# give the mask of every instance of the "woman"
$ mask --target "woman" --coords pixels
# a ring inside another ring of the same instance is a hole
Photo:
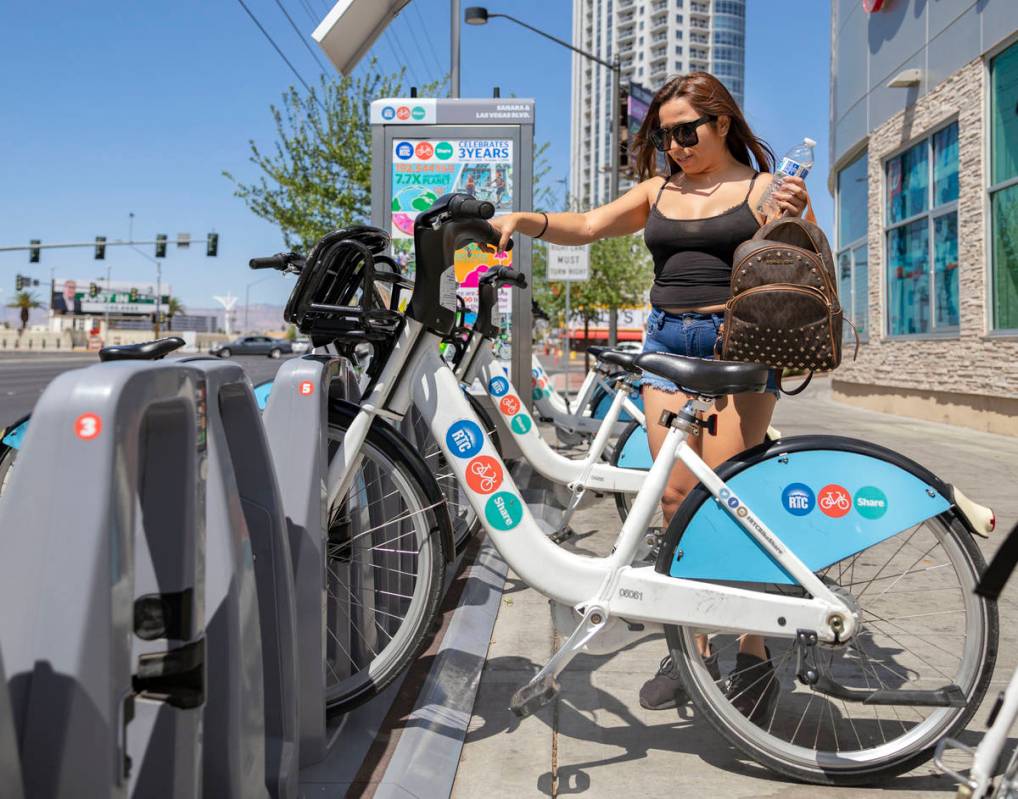
[[[712,358],[730,288],[734,249],[771,218],[755,210],[771,182],[774,156],[767,144],[753,134],[735,100],[720,81],[708,73],[696,72],[672,79],[657,92],[633,144],[640,182],[613,202],[584,213],[517,212],[491,220],[500,233],[502,248],[515,231],[557,244],[582,245],[602,238],[632,234],[642,229],[655,266],[644,351]],[[766,394],[738,394],[717,400],[714,410],[718,415],[716,432],[692,438],[690,443],[713,468],[741,451],[763,441],[778,394],[773,376]],[[763,638],[747,635],[741,638],[735,669],[729,677],[728,696],[744,714],[763,719],[778,689]],[[641,688],[640,703],[648,709],[666,709],[689,701],[670,657],[665,658],[657,675]],[[668,380],[645,374],[642,390],[647,420],[658,420],[664,410],[679,410],[687,398]],[[801,214],[806,205],[806,189],[801,177],[786,177],[768,205],[769,215]],[[661,502],[666,526],[697,480],[680,462],[672,472]],[[668,431],[661,425],[650,423],[647,430],[652,454],[656,456]],[[697,643],[716,680],[722,679],[704,636]],[[667,178],[656,175],[657,151],[664,151],[670,173]]]

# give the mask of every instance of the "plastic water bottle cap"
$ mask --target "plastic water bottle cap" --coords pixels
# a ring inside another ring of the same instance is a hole
[[[816,147],[817,142],[809,137],[805,137],[807,138],[804,138],[804,144],[805,144],[809,147]]]

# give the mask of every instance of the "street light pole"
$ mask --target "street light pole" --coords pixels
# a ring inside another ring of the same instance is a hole
[[[275,275],[270,275],[247,284],[245,290],[244,322],[244,329],[243,331],[245,334],[249,332],[248,321],[249,297],[250,289],[254,286],[274,276]]]
[[[460,0],[450,0],[451,10],[451,48],[450,57],[451,61],[450,78],[450,98],[460,98],[460,33],[461,29],[460,16]]]

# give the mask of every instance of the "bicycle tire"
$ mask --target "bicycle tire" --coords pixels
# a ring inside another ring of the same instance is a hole
[[[964,706],[937,709],[909,729],[894,709],[903,734],[888,743],[882,722],[893,726],[894,721],[880,718],[875,706],[857,705],[872,709],[883,744],[854,751],[847,750],[819,755],[795,744],[797,736],[806,719],[814,697],[821,696],[814,748],[820,740],[826,694],[808,691],[809,700],[789,743],[772,733],[781,699],[777,700],[770,717],[756,720],[769,723],[766,731],[738,711],[725,696],[724,689],[709,673],[697,651],[693,631],[672,625],[665,625],[666,639],[682,680],[699,714],[707,719],[727,742],[760,764],[781,775],[809,783],[828,785],[851,785],[872,783],[875,779],[899,774],[914,768],[932,757],[937,742],[962,730],[981,704],[992,676],[997,652],[999,621],[996,604],[975,594],[973,590],[986,562],[957,510],[951,509],[920,524],[915,530],[928,524],[942,535],[934,534],[957,570],[966,617],[963,637],[939,632],[940,640],[962,637],[963,655],[973,641],[974,661],[957,668],[970,674],[961,687],[965,694]],[[886,634],[900,646],[902,652],[912,654],[902,639],[928,640],[894,624],[906,632],[889,633],[881,628],[892,623],[872,611],[864,611],[876,617],[865,621],[863,630],[852,640],[858,643],[855,658],[860,674],[866,675],[868,666],[882,687],[877,665],[896,673],[878,658],[887,658],[877,640]],[[853,647],[851,643],[840,649],[831,647],[830,673],[839,668],[838,681],[844,680],[850,658],[845,654],[834,667],[834,652],[846,653]],[[913,571],[909,566],[901,576],[892,574],[880,579],[897,578],[894,587],[907,575],[924,575],[935,567],[927,567]],[[914,668],[902,666],[892,656],[887,662],[897,665],[905,677]],[[852,556],[856,560],[886,543],[881,542]],[[863,735],[876,741],[872,725],[863,726]],[[873,659],[862,642],[867,634],[871,650],[878,655]],[[850,719],[854,735],[862,748],[859,728]],[[792,697],[802,685],[792,680],[793,691],[781,696]],[[902,603],[922,601],[914,598],[888,600]],[[832,699],[829,706],[832,725],[836,725]],[[883,752],[866,761],[861,753]],[[853,567],[849,580],[854,586],[856,574]],[[938,567],[938,580],[944,576],[943,566]],[[833,740],[837,746],[839,739],[835,726]],[[782,687],[781,677],[777,677],[779,695]],[[857,601],[866,590],[865,586],[855,597]],[[804,696],[800,693],[797,705],[801,707]],[[846,712],[851,703],[842,700]],[[777,725],[789,729],[791,722]],[[916,593],[902,589],[897,594]],[[793,700],[787,699],[786,708],[792,706]],[[867,586],[881,574],[879,570]],[[944,645],[942,652],[952,654]],[[824,579],[833,582],[828,573]]]
[[[426,644],[438,613],[447,560],[446,542],[452,541],[452,530],[442,493],[411,444],[382,420],[375,419],[366,437],[357,474],[349,490],[330,514],[326,564],[326,708],[329,713],[345,712],[378,694],[408,667]],[[356,414],[357,406],[336,400],[330,405],[329,454],[331,459]],[[380,649],[371,645],[386,638]]]

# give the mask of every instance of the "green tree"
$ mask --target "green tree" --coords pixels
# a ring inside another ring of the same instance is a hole
[[[286,329],[285,337],[288,341],[292,342],[296,340],[297,336],[297,329],[295,325],[291,324]]]
[[[167,323],[167,329],[172,330],[173,317],[176,315],[185,313],[186,310],[178,298],[170,296],[167,301],[167,309],[166,314],[168,322]]]
[[[20,316],[21,324],[20,331],[22,334],[27,326],[31,309],[41,308],[42,304],[37,299],[33,293],[22,291],[16,294],[14,300],[7,305],[8,308],[20,309]]]
[[[276,127],[277,139],[271,152],[264,151],[252,139],[250,160],[262,174],[254,183],[244,183],[229,172],[222,173],[236,185],[235,194],[258,216],[279,226],[288,248],[306,251],[321,237],[332,230],[366,220],[370,212],[371,134],[369,119],[371,101],[380,97],[402,96],[404,73],[380,74],[373,59],[361,77],[321,78],[319,86],[306,93],[292,86],[283,95],[281,107],[270,106]],[[420,87],[422,96],[435,96],[442,86],[439,82]]]

